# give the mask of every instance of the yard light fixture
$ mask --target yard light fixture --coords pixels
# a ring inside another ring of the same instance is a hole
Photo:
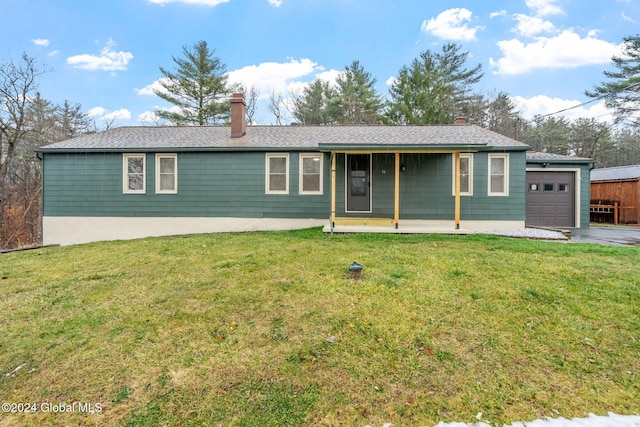
[[[349,267],[350,272],[351,274],[351,278],[356,279],[360,278],[363,268],[363,266],[354,261]]]

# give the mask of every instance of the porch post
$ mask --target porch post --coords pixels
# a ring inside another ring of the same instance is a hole
[[[455,158],[455,229],[460,229],[460,152],[456,151],[454,154]]]
[[[332,227],[335,223],[336,215],[336,153],[332,151],[331,156],[331,217]]]
[[[399,222],[400,196],[400,186],[399,182],[400,178],[400,153],[395,151],[395,174],[394,183],[395,181],[394,188],[394,226],[397,230]]]

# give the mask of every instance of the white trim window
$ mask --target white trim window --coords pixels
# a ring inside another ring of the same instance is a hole
[[[323,194],[323,155],[320,153],[307,154],[309,153],[300,153],[299,158],[299,193],[302,195],[318,195]]]
[[[123,155],[123,194],[146,194],[146,158],[145,154],[132,154],[127,153]]]
[[[177,194],[178,190],[178,169],[177,154],[156,153],[156,194]]]
[[[505,153],[500,154],[488,154],[488,196],[509,196],[509,154]]]
[[[265,189],[266,194],[289,194],[289,153],[266,153],[266,160]]]
[[[465,196],[473,196],[473,153],[460,153],[460,195]],[[452,195],[455,195],[455,154],[452,157]]]

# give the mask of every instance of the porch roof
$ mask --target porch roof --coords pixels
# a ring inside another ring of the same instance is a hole
[[[255,151],[380,150],[384,151],[421,150],[511,150],[522,151],[529,149],[527,145],[475,125],[384,126],[379,125],[361,126],[248,126],[244,136],[231,139],[230,126],[212,126],[120,127],[97,133],[85,135],[39,148],[38,152],[72,152],[150,150],[161,151]]]

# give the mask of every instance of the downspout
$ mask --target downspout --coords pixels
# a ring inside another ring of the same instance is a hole
[[[457,231],[460,227],[460,209],[461,211],[460,202],[460,184],[461,186],[460,177],[460,152],[456,151],[454,154],[455,158],[455,217],[455,228]]]
[[[333,231],[335,223],[336,215],[336,159],[336,155],[335,151],[331,151],[331,202],[330,225],[330,235],[333,236]]]
[[[398,229],[399,223],[400,197],[400,161],[400,153],[395,151],[394,182],[394,219],[393,221],[395,229]]]
[[[41,188],[40,195],[40,207],[38,233],[39,234],[38,239],[42,245],[44,242],[44,225],[43,221],[44,211],[44,175],[45,171],[44,160],[44,153],[36,151],[35,153],[37,158],[40,162],[41,166],[40,175],[40,184]]]

